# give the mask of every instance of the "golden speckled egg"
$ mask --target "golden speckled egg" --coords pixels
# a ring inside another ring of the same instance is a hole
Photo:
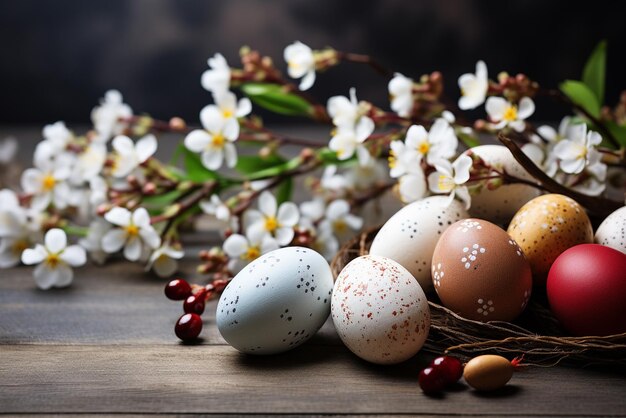
[[[516,242],[501,228],[485,220],[470,218],[452,224],[442,235],[435,248],[431,267],[434,287],[444,306],[466,318],[482,321],[510,321],[516,318],[526,306],[531,294],[532,282],[530,266]]]
[[[592,243],[594,239],[592,225],[583,207],[575,201],[567,196],[556,194],[549,194],[535,198],[522,207],[514,216],[508,228],[509,235],[518,242],[530,264],[534,279],[536,284],[543,284],[554,261],[560,254],[569,248],[579,244]]]

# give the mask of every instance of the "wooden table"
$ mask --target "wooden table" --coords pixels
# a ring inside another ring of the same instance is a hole
[[[417,374],[431,359],[425,355],[418,355],[407,363],[389,367],[370,365],[353,355],[342,345],[330,321],[306,344],[286,354],[264,357],[244,356],[224,343],[214,324],[215,300],[209,304],[204,315],[203,341],[195,345],[182,345],[173,333],[173,327],[182,310],[181,303],[170,302],[162,295],[165,281],[143,272],[142,266],[118,260],[101,268],[90,265],[76,270],[76,280],[71,288],[43,292],[35,288],[31,268],[23,267],[0,271],[0,413],[15,414],[188,414],[344,414],[377,415],[409,414],[413,415],[536,416],[626,416],[626,380],[623,374],[613,371],[583,370],[571,368],[530,369],[516,374],[510,384],[498,393],[480,394],[461,384],[441,398],[426,397],[417,386]],[[0,137],[9,133],[17,134],[22,144],[20,160],[29,162],[33,143],[39,136],[39,128],[0,131]],[[194,256],[201,247],[197,243],[187,248],[190,257],[182,263],[182,276],[196,280]],[[158,152],[167,154],[174,145],[164,141]]]

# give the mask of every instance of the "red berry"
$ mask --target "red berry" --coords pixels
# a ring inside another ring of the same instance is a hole
[[[435,359],[431,362],[430,367],[440,369],[443,375],[447,386],[457,382],[461,377],[463,373],[463,367],[461,362],[457,358],[448,356],[443,356]]]
[[[199,291],[198,293],[188,296],[185,300],[183,304],[183,308],[185,313],[194,313],[200,315],[204,312],[205,308],[205,301],[206,293],[203,291]]]
[[[179,338],[183,341],[190,341],[196,339],[200,333],[202,329],[202,320],[200,316],[194,313],[186,313],[180,317],[176,324],[175,328],[175,332],[178,338]]]
[[[422,370],[419,375],[419,384],[424,393],[429,394],[436,394],[440,392],[445,388],[446,384],[445,376],[440,369],[431,367],[429,367]]]
[[[187,298],[192,292],[191,285],[190,287],[189,283],[182,279],[176,279],[171,281],[166,285],[165,290],[165,294],[168,299],[173,300],[183,300]]]

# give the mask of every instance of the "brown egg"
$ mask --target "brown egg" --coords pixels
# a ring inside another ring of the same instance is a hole
[[[485,220],[471,218],[452,224],[442,235],[435,249],[431,267],[434,287],[444,306],[466,318],[482,321],[510,321],[516,318],[526,306],[530,296],[532,285],[530,266],[516,242],[501,228]]]
[[[506,385],[513,375],[514,367],[510,361],[503,357],[496,355],[481,355],[470,360],[464,367],[463,377],[470,386],[479,391],[488,391],[498,389]]]
[[[512,238],[518,242],[530,264],[535,284],[545,284],[546,277],[553,263],[559,255],[569,248],[579,244],[592,243],[594,238],[591,223],[583,207],[575,201],[567,196],[556,194],[549,194],[535,198],[523,206],[514,216],[508,228],[508,232]]]

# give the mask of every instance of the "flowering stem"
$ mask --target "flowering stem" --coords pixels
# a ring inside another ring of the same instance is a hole
[[[340,60],[354,63],[365,64],[369,66],[376,72],[381,75],[385,77],[390,77],[394,74],[392,71],[386,68],[376,61],[369,56],[368,55],[351,53],[337,51],[337,56]]]
[[[519,147],[513,140],[500,133],[498,138],[511,152],[519,164],[531,175],[535,178],[541,187],[550,192],[561,194],[568,196],[580,203],[588,209],[598,215],[605,217],[619,208],[624,205],[619,202],[601,197],[597,197],[586,195],[582,193],[574,191],[554,180],[538,167],[534,163]]]

